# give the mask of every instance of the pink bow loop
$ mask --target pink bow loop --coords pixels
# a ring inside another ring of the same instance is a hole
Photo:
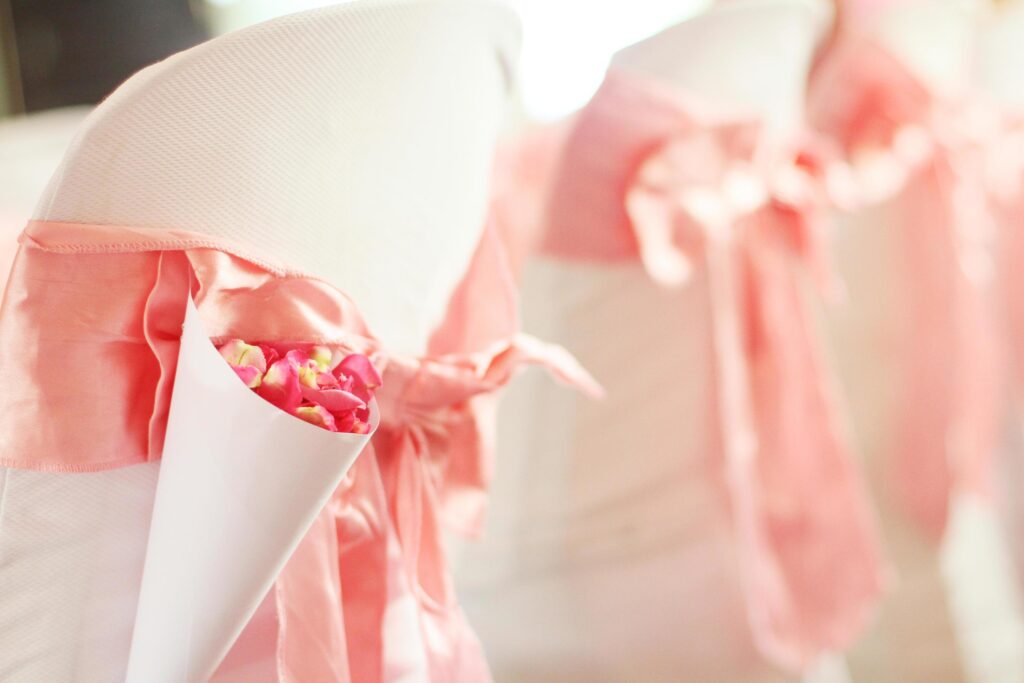
[[[710,243],[753,246],[758,241],[777,242],[804,264],[825,292],[837,289],[822,240],[821,209],[836,202],[832,198],[844,190],[835,175],[836,169],[825,162],[814,148],[781,147],[773,149],[753,146],[758,126],[745,124],[698,130],[670,138],[644,159],[627,190],[625,201],[643,263],[650,277],[666,287],[684,286]],[[783,220],[750,221],[744,220],[767,210]]]

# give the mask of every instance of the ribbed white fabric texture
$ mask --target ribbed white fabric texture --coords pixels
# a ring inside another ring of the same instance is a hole
[[[155,463],[90,474],[57,474],[0,468],[0,679],[6,683],[81,682],[111,683],[124,680],[158,467]]]
[[[384,342],[393,350],[417,352],[442,312],[477,243],[483,225],[493,144],[500,126],[509,74],[519,39],[515,19],[505,8],[482,0],[372,0],[293,15],[216,39],[138,73],[89,116],[38,204],[36,218],[186,229],[242,242],[333,283],[350,294]],[[91,474],[54,474],[0,469],[0,681],[18,683],[107,683],[123,680],[158,467],[157,463]],[[266,649],[263,659],[229,657],[222,680],[260,681],[273,678],[273,624],[262,618],[259,632],[242,635],[249,648]]]
[[[513,63],[519,33],[513,16],[500,6],[480,0],[373,0],[300,13],[238,31],[174,56],[137,74],[114,93],[88,120],[37,208],[37,218],[186,229],[242,242],[340,286],[358,302],[376,333],[394,350],[421,352],[474,248],[484,219],[492,153],[504,111],[509,63]]]

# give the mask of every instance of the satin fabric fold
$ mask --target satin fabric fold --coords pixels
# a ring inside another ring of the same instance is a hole
[[[917,79],[902,62],[873,40],[840,38],[819,66],[810,94],[810,114],[813,125],[838,144],[859,186],[863,205],[891,201],[899,213],[901,286],[908,299],[900,320],[897,430],[889,459],[889,484],[909,514],[932,536],[939,538],[947,525],[951,496],[958,491],[990,496],[993,460],[997,444],[1002,384],[1002,354],[994,311],[995,266],[991,250],[995,237],[991,154],[1000,144],[1000,114],[979,97],[941,96]]]
[[[379,396],[382,418],[379,431],[302,541],[275,584],[278,623],[277,668],[279,681],[392,681],[411,674],[436,683],[490,680],[483,654],[454,597],[441,538],[442,525],[470,534],[480,527],[493,456],[487,431],[493,393],[527,362],[548,367],[564,380],[596,392],[594,382],[564,351],[517,334],[516,301],[502,240],[490,223],[424,359],[390,355],[373,338],[353,302],[335,288],[237,246],[180,231],[32,221],[25,231],[0,316],[0,375],[11,389],[0,395],[0,442],[6,466],[72,472],[122,466],[159,458],[186,298],[191,294],[207,329],[215,339],[234,337],[268,342],[327,343],[371,355],[383,370],[384,386]]]
[[[651,278],[667,287],[685,287],[695,276],[708,278],[711,314],[708,332],[714,366],[714,415],[708,446],[721,456],[730,493],[749,620],[755,642],[769,659],[790,669],[803,669],[824,652],[846,648],[864,628],[883,589],[883,564],[863,484],[847,446],[832,392],[832,380],[819,348],[808,290],[834,286],[820,241],[819,209],[826,196],[825,164],[809,149],[775,144],[758,120],[679,93],[628,72],[612,70],[590,104],[575,115],[553,148],[557,157],[547,184],[526,183],[524,194],[542,187],[545,208],[539,215],[540,250],[557,258],[613,263],[640,259]]]

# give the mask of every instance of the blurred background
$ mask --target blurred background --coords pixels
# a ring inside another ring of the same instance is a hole
[[[0,0],[0,38],[2,45],[0,79],[0,116],[98,102],[131,74],[149,64],[210,37],[280,15],[331,4],[320,0],[76,0]],[[529,117],[549,121],[583,104],[597,87],[612,53],[698,11],[707,0],[604,0],[597,11],[590,0],[510,0],[522,19],[524,40],[520,75],[523,105]]]

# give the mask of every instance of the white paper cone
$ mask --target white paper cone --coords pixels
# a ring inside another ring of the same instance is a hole
[[[237,638],[308,528],[368,441],[369,435],[332,433],[302,421],[269,404],[245,387],[207,338],[193,303],[189,300],[185,320],[126,679],[128,683],[206,683]],[[372,406],[372,429],[377,425],[376,406]]]

